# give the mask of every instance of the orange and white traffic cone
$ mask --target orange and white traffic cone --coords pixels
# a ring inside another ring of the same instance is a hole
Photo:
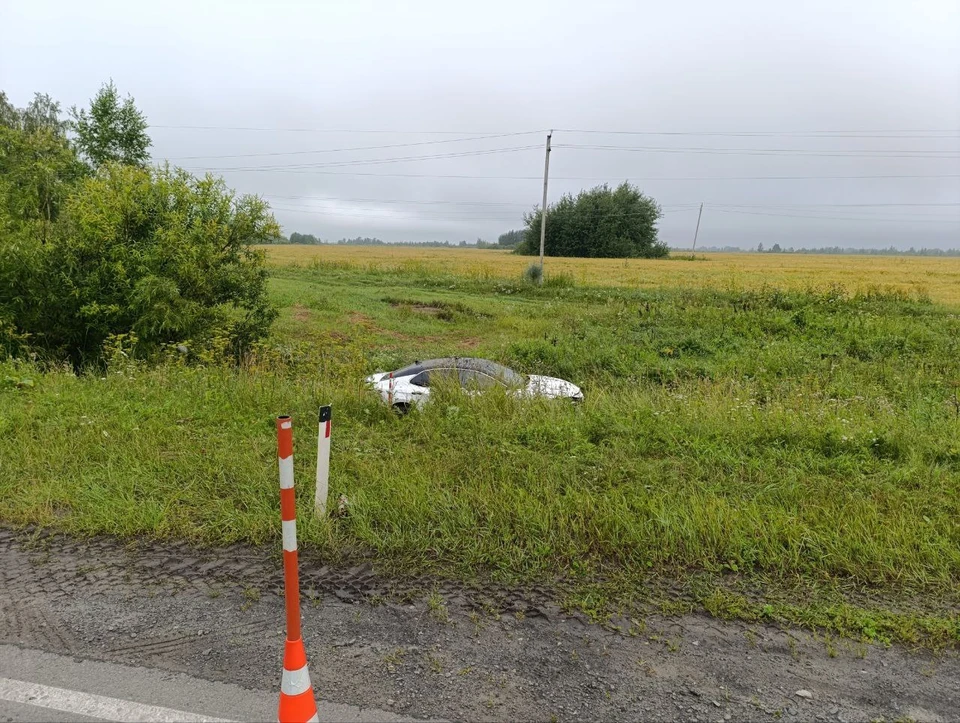
[[[283,668],[278,714],[279,723],[311,723],[320,721],[309,675],[304,646],[301,637],[294,640],[288,639],[285,644]]]
[[[280,485],[287,638],[285,644],[278,714],[279,723],[309,723],[319,720],[317,708],[310,679],[304,645],[301,637],[295,503],[293,464],[292,421],[289,416],[277,417],[278,450]]]

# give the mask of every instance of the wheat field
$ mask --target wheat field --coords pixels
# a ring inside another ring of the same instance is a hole
[[[546,275],[564,274],[581,284],[638,287],[752,289],[768,286],[796,290],[819,288],[839,284],[852,293],[876,288],[901,290],[912,295],[928,295],[933,301],[960,306],[960,258],[732,253],[697,254],[697,261],[675,258],[667,260],[551,258],[546,259]],[[315,261],[369,268],[425,269],[481,278],[518,278],[534,259],[505,251],[462,248],[425,248],[390,246],[317,246],[277,245],[264,247],[270,263],[278,265],[307,265]]]

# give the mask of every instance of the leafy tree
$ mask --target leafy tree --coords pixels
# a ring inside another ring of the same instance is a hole
[[[42,240],[46,239],[67,195],[76,183],[85,175],[86,169],[78,160],[66,137],[67,122],[60,120],[60,106],[48,96],[38,93],[26,108],[18,109],[8,101],[5,94],[0,93],[0,232],[32,234]]]
[[[567,194],[549,208],[546,227],[545,254],[552,256],[597,257],[665,257],[669,251],[668,246],[658,240],[656,224],[661,215],[661,209],[656,202],[628,183],[624,183],[614,189],[604,185],[579,193],[576,197]],[[538,254],[542,211],[538,209],[525,215],[526,228],[525,239],[517,248],[517,253]]]
[[[514,247],[524,241],[526,230],[512,230],[501,234],[498,238],[498,245],[504,247]]]
[[[12,105],[4,91],[0,91],[0,126],[11,128],[17,127],[18,121],[18,110]]]
[[[109,162],[145,167],[150,159],[149,150],[151,141],[146,131],[148,126],[145,115],[138,110],[131,96],[121,100],[118,90],[112,80],[101,88],[90,104],[89,112],[85,109],[78,110],[75,106],[71,109],[72,128],[76,134],[75,144],[81,155],[94,170]]]
[[[315,236],[311,234],[303,234],[296,232],[290,233],[289,243],[294,244],[305,244],[316,245],[322,242]]]
[[[166,344],[181,343],[193,349],[225,349],[238,355],[266,333],[276,313],[267,302],[264,254],[250,246],[280,234],[265,202],[255,196],[234,197],[221,180],[208,176],[200,180],[179,169],[145,169],[108,162],[95,176],[84,178],[67,201],[46,245],[31,237],[0,241],[0,327],[11,327],[8,338],[27,338],[33,348],[70,358],[76,367],[97,358],[110,335],[135,334],[138,352],[147,357],[156,353]]]

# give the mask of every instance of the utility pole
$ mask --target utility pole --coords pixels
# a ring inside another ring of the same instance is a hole
[[[695,250],[700,223],[702,215],[703,207],[703,202],[702,202],[699,209],[698,218],[696,226],[695,235],[693,242],[693,247],[692,252],[695,252]]]
[[[551,146],[552,129],[546,136],[545,159],[542,207],[540,237],[540,279],[539,283],[543,285],[545,233],[545,228],[547,217],[547,201],[548,185],[549,165]]]

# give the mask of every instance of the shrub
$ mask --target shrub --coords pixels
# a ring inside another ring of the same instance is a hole
[[[539,263],[533,263],[528,266],[524,273],[524,279],[531,283],[537,284],[541,282],[543,273]]]
[[[544,246],[546,255],[576,257],[631,257],[662,258],[668,256],[669,248],[658,239],[657,223],[661,216],[661,208],[655,201],[630,184],[624,183],[613,189],[604,184],[580,193],[575,197],[570,194],[565,195],[555,204],[549,207],[545,231]],[[516,248],[517,253],[531,255],[538,254],[542,212],[540,208],[525,215],[526,231],[524,239]]]
[[[80,183],[64,205],[51,237],[44,244],[32,238],[0,239],[0,319],[9,319],[18,335],[28,335],[32,346],[52,356],[66,356],[77,366],[100,358],[105,340],[116,334],[136,334],[139,355],[155,355],[165,344],[186,343],[194,351],[215,344],[237,356],[266,333],[276,313],[267,303],[263,253],[250,247],[280,232],[265,203],[257,197],[234,197],[219,178],[198,179],[181,170],[139,168],[110,163]]]

